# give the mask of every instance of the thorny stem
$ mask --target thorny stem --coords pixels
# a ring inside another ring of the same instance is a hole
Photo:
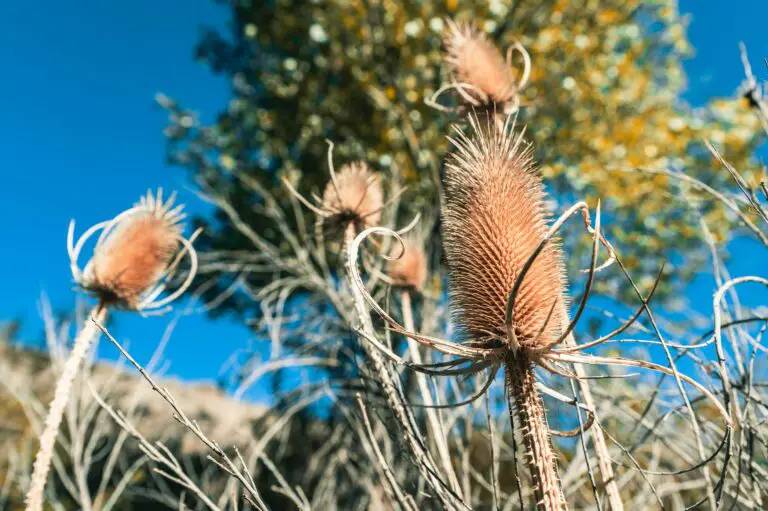
[[[523,457],[532,479],[534,496],[536,500],[536,508],[541,511],[563,511],[568,509],[559,477],[556,458],[551,441],[549,428],[541,399],[536,388],[535,375],[532,363],[523,353],[508,356],[505,365],[505,373],[510,415],[516,430],[521,433],[525,452]]]
[[[91,318],[95,318],[97,322],[103,323],[107,315],[107,307],[99,303],[89,314],[84,326],[79,333],[56,386],[54,397],[50,405],[43,432],[39,440],[39,449],[36,456],[29,489],[26,498],[26,511],[42,511],[44,502],[44,491],[50,469],[57,436],[69,398],[73,383],[78,373],[80,365],[93,341],[98,337],[100,331]]]
[[[468,508],[455,493],[448,490],[439,478],[435,465],[424,445],[417,435],[412,420],[399,395],[399,390],[396,383],[383,358],[376,348],[368,341],[364,335],[360,335],[360,342],[366,356],[366,361],[376,376],[386,396],[387,402],[402,427],[402,431],[410,451],[416,459],[420,469],[427,479],[444,506],[449,509]],[[375,334],[369,312],[364,298],[354,279],[354,273],[352,267],[352,258],[345,257],[345,268],[354,300],[356,314],[361,323],[360,327],[364,334],[372,338]],[[350,223],[345,230],[344,245],[344,255],[348,254],[350,246],[356,235],[354,224]]]

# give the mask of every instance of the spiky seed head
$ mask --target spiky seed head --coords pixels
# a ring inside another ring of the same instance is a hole
[[[458,136],[451,141],[455,147],[447,160],[443,210],[444,242],[450,277],[450,293],[453,301],[455,320],[467,336],[478,338],[494,335],[509,339],[508,332],[504,329],[507,299],[523,266],[545,236],[549,217],[544,205],[545,191],[535,168],[530,147],[523,139],[523,132],[515,133],[514,127],[498,125],[491,120],[481,123],[473,114],[470,118],[473,133],[469,137],[456,128]],[[567,312],[565,298],[566,284],[560,246],[557,240],[550,240],[527,273],[518,292],[511,325],[520,346],[533,348],[557,339],[562,331]]]
[[[103,241],[97,246],[81,282],[83,288],[94,293],[105,304],[119,306],[130,309],[136,309],[143,296],[154,287],[163,276],[169,264],[179,248],[182,227],[179,223],[182,217],[180,207],[171,211],[173,199],[165,204],[149,196],[136,206],[134,211],[119,220]]]
[[[458,23],[448,20],[443,39],[446,52],[445,61],[452,77],[456,82],[469,84],[485,93],[488,98],[483,98],[470,89],[465,91],[471,96],[479,101],[489,100],[493,102],[503,103],[512,100],[517,92],[517,87],[508,64],[499,49],[488,39],[487,35],[468,23]]]
[[[426,255],[422,245],[413,239],[409,238],[404,238],[402,248],[399,243],[395,243],[391,250],[389,255],[391,259],[388,264],[388,274],[394,285],[398,287],[420,291],[425,283],[427,276],[427,264]]]
[[[322,199],[322,209],[330,213],[325,222],[331,225],[345,227],[352,223],[358,231],[371,226],[377,225],[381,217],[381,210],[383,206],[383,194],[380,180],[378,175],[372,172],[365,162],[359,161],[343,165],[337,174],[335,183],[331,180],[326,185]]]

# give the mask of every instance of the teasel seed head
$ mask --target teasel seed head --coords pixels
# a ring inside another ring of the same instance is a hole
[[[402,247],[399,243],[395,243],[389,254],[390,260],[388,264],[388,274],[394,286],[419,292],[422,289],[427,277],[427,260],[422,244],[411,238],[404,238]]]
[[[158,190],[157,197],[150,192],[131,208],[109,221],[95,225],[81,236],[77,243],[73,245],[74,221],[70,225],[68,244],[73,276],[81,287],[96,296],[103,305],[141,311],[163,307],[182,294],[190,285],[197,267],[197,258],[190,241],[182,236],[183,205],[174,207],[175,194],[163,203],[162,190]],[[157,299],[166,288],[166,280],[172,277],[180,258],[183,254],[188,254],[191,262],[189,274],[180,288],[165,298]],[[78,268],[77,261],[85,241],[101,230],[91,259],[82,271]],[[183,252],[178,251],[184,245]]]
[[[454,126],[458,136],[451,141],[456,149],[447,160],[442,214],[444,229],[444,243],[450,276],[450,292],[456,321],[465,334],[474,338],[503,339],[524,349],[544,346],[558,338],[567,320],[566,283],[560,246],[558,240],[550,240],[539,254],[523,279],[517,295],[509,328],[505,323],[507,299],[524,265],[546,235],[549,216],[544,205],[546,194],[532,158],[531,148],[520,132],[509,126],[509,118],[503,126],[487,119],[482,123],[473,114],[470,118],[472,133],[469,137]]]
[[[513,100],[518,91],[518,85],[513,78],[509,64],[499,49],[488,39],[487,35],[468,23],[457,23],[449,19],[443,39],[446,52],[445,61],[454,81],[470,85],[473,89],[466,89],[466,93],[476,100],[482,103],[490,102],[505,103]],[[481,92],[487,97],[483,97],[477,91]]]
[[[357,232],[378,224],[384,204],[382,186],[378,175],[372,172],[368,165],[362,161],[344,164],[339,171],[327,184],[322,197],[321,210],[325,212],[325,222],[327,226],[344,228],[353,223]]]

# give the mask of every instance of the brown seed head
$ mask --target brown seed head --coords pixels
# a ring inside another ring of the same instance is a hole
[[[455,319],[466,335],[477,338],[495,335],[508,338],[504,328],[507,299],[523,266],[545,236],[549,217],[544,206],[545,192],[533,162],[530,147],[523,140],[523,133],[518,134],[491,121],[482,127],[476,116],[470,116],[474,133],[469,137],[460,132],[456,140],[451,140],[455,148],[446,165],[445,198],[442,214],[444,226],[444,243],[450,275],[450,291],[454,306]],[[551,240],[540,253],[522,281],[515,304],[512,325],[518,343],[524,347],[540,346],[556,339],[560,335],[567,312],[565,298],[566,285],[560,247],[557,240]]]
[[[468,23],[458,23],[448,20],[447,29],[443,37],[446,53],[445,61],[453,78],[456,82],[469,84],[487,95],[487,98],[482,98],[474,90],[465,90],[468,94],[479,101],[488,101],[503,103],[513,99],[517,91],[517,87],[508,64],[500,51],[488,38],[484,33]]]
[[[157,284],[179,248],[180,226],[167,218],[160,212],[144,209],[136,212],[119,221],[114,229],[97,249],[90,264],[92,270],[86,273],[83,288],[96,293],[105,303],[135,309],[144,294]]]
[[[383,206],[383,194],[379,177],[371,171],[365,162],[360,161],[343,165],[336,176],[336,182],[329,181],[324,190],[322,204],[322,209],[330,213],[326,220],[331,225],[345,227],[351,223],[359,230],[378,224]]]
[[[411,289],[418,291],[422,289],[427,276],[427,262],[424,250],[421,244],[410,238],[403,239],[403,248],[399,243],[395,243],[389,255],[393,259],[388,262],[388,274],[395,286]]]

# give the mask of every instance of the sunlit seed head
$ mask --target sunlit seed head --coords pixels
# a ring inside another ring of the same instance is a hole
[[[383,194],[380,180],[378,175],[372,172],[366,163],[361,161],[343,165],[336,175],[335,184],[333,180],[329,181],[325,188],[322,199],[322,209],[329,213],[326,222],[345,227],[350,224],[354,224],[357,230],[379,224],[383,202]]]
[[[126,220],[114,233],[94,257],[93,264],[93,280],[91,285],[115,297],[119,301],[131,307],[148,290],[158,282],[171,258],[179,248],[178,231],[161,219],[149,214],[142,214]]]
[[[446,52],[445,61],[454,80],[459,83],[465,83],[483,92],[488,98],[483,98],[470,88],[465,91],[479,102],[488,99],[493,102],[503,103],[512,99],[517,92],[517,87],[508,64],[500,51],[488,38],[485,34],[470,24],[466,23],[458,23],[448,20],[443,39]]]
[[[172,209],[174,197],[163,203],[161,192],[155,197],[150,193],[131,209],[123,213],[110,222],[105,223],[104,231],[97,243],[92,257],[82,273],[75,269],[75,278],[83,288],[97,296],[103,304],[137,310],[142,308],[144,298],[152,291],[166,274],[170,263],[180,249],[182,228],[180,223],[183,218],[182,205]],[[79,249],[73,255],[74,269]]]
[[[442,214],[444,229],[444,246],[450,274],[450,291],[457,323],[467,335],[476,338],[491,335],[508,338],[504,328],[507,299],[523,266],[545,236],[549,218],[544,204],[545,192],[534,165],[530,147],[523,139],[523,134],[489,120],[481,122],[474,116],[470,116],[472,132],[468,137],[457,129],[458,135],[452,142],[455,148],[446,165],[445,198]],[[534,347],[550,343],[560,335],[567,312],[565,300],[566,285],[559,242],[552,239],[538,256],[522,282],[515,304],[512,325],[518,343],[524,347]]]
[[[398,243],[394,244],[389,255],[393,259],[388,262],[387,272],[394,286],[420,291],[425,283],[427,276],[427,259],[422,245],[416,241],[410,238],[403,239],[403,247]]]

